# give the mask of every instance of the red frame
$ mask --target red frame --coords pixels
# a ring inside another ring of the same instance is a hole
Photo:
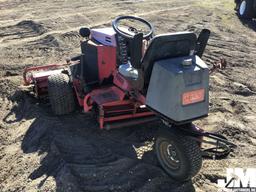
[[[97,47],[98,67],[98,78],[100,84],[105,78],[113,77],[113,83],[109,85],[104,87],[100,86],[88,93],[84,93],[80,79],[73,78],[73,83],[74,91],[79,105],[83,108],[84,112],[88,112],[92,110],[93,106],[97,105],[98,111],[98,122],[101,129],[112,123],[122,122],[126,120],[129,121],[132,119],[143,119],[144,117],[150,117],[156,115],[150,111],[146,108],[141,108],[145,103],[145,97],[139,93],[132,97],[131,98],[129,93],[133,90],[128,80],[120,74],[119,74],[117,70],[116,55],[116,47],[105,46],[97,44],[93,44]],[[38,66],[34,67],[26,68],[23,73],[24,85],[34,85],[34,90],[37,96],[42,96],[47,95],[48,81],[48,76],[54,74],[55,70],[60,69],[64,69],[70,64],[77,64],[81,61],[76,61],[66,64],[54,64],[43,66]],[[41,75],[38,71],[46,71],[47,75]],[[147,122],[146,118],[146,119],[139,122]],[[31,72],[31,76],[27,74]]]
[[[127,94],[125,91],[114,85],[112,86],[96,89],[89,93],[84,97],[83,104],[83,108],[85,112],[89,112],[93,107],[96,104],[98,111],[98,122],[101,129],[105,128],[105,125],[110,123],[137,118],[147,117],[156,115],[145,107],[141,107],[146,103],[142,102],[145,101],[145,97],[140,94],[135,98],[126,98]],[[108,95],[108,97],[104,97],[104,95]],[[127,84],[126,79],[124,84]],[[77,88],[74,89],[77,90]]]
[[[101,83],[104,79],[109,77],[115,72],[117,64],[116,61],[116,48],[114,47],[100,45],[96,45],[97,49],[98,59],[98,74],[99,80]]]
[[[64,64],[53,64],[41,66],[28,67],[26,68],[25,69],[23,73],[23,84],[26,86],[33,85],[34,87],[34,91],[37,97],[42,97],[48,94],[48,76],[50,76],[52,74],[56,74],[56,70],[60,70],[59,72],[61,73],[62,68],[64,70],[68,65],[75,64],[79,63],[79,61],[74,61]],[[41,73],[40,75],[40,72],[47,72],[45,73]],[[27,74],[32,73],[29,75]]]
[[[50,64],[52,65],[38,66],[25,68],[24,72],[23,73],[23,77],[24,85],[29,85],[35,82],[35,78],[34,80],[33,75],[32,76],[28,76],[26,75],[30,72],[39,71],[47,71],[55,69],[63,68],[66,64]],[[44,76],[40,77],[41,79],[46,77]]]

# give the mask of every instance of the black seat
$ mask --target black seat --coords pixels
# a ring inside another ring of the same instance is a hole
[[[151,75],[154,63],[158,60],[177,57],[187,56],[191,54],[194,54],[194,51],[196,46],[197,38],[196,34],[195,34],[191,32],[181,32],[179,33],[173,33],[155,36],[151,41],[149,47],[148,47],[144,56],[141,64],[144,83],[144,88],[142,89],[147,90]]]

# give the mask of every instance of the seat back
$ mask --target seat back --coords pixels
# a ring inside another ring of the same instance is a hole
[[[81,78],[88,84],[94,84],[99,82],[99,78],[98,59],[98,53],[97,44],[89,40],[90,41],[83,41],[81,44],[81,50],[82,52],[80,61],[81,67],[81,73],[80,78]]]
[[[142,60],[142,67],[144,78],[144,89],[148,90],[147,89],[150,79],[153,67],[155,61],[163,59],[179,57],[188,56],[192,54],[194,54],[194,52],[196,45],[197,38],[196,34],[195,34],[191,32],[180,32],[178,33],[173,33],[160,35],[156,36],[152,39],[150,44],[146,51],[146,52]]]

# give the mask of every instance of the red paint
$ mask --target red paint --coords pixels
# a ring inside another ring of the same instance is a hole
[[[146,108],[142,107],[145,103],[145,97],[138,92],[133,90],[128,80],[120,74],[119,74],[117,70],[116,55],[116,48],[102,45],[95,45],[97,49],[98,59],[98,75],[99,83],[103,83],[103,80],[113,76],[113,82],[108,85],[104,86],[100,85],[88,93],[85,93],[83,87],[82,83],[80,79],[73,78],[73,81],[72,81],[76,98],[79,104],[84,110],[84,112],[88,112],[92,110],[93,106],[96,105],[98,109],[98,122],[102,130],[107,123],[117,122],[135,118],[137,119],[152,116],[155,114]],[[33,67],[25,69],[23,76],[25,85],[29,85],[31,84],[35,86],[35,91],[38,96],[45,95],[47,94],[48,82],[48,76],[55,73],[59,69],[66,69],[66,64],[54,64],[52,65],[43,66],[37,67]]]
[[[138,113],[132,114],[122,115],[113,117],[109,117],[105,118],[104,119],[105,122],[109,122],[121,120],[132,118],[141,117],[150,116],[155,114],[152,112],[144,112],[142,113]]]
[[[113,83],[117,86],[123,90],[127,91],[131,91],[132,89],[132,88],[127,79],[124,78],[120,73],[116,72],[115,71],[114,76]]]
[[[109,78],[116,69],[117,65],[116,60],[116,48],[114,47],[99,45],[97,45],[98,54],[98,58],[99,80],[101,83],[105,78]]]
[[[83,104],[84,112],[88,112],[92,109],[93,105],[92,107],[93,101],[92,103],[90,94],[88,94],[84,97]]]
[[[114,102],[110,105],[107,106],[109,107],[104,106],[100,106],[99,117],[98,121],[99,121],[100,128],[103,129],[105,125],[105,123],[109,123],[116,122],[124,120],[128,120],[130,119],[143,117],[154,116],[155,114],[147,109],[148,108],[143,108],[145,109],[141,110],[140,105],[138,105],[130,100],[124,100],[122,104],[122,101],[114,103]],[[123,109],[119,109],[117,108],[123,107]]]
[[[38,66],[26,68],[25,69],[23,73],[23,77],[24,85],[34,85],[34,90],[37,96],[39,97],[47,95],[48,91],[48,77],[53,74],[60,73],[61,73],[61,70],[65,69],[67,65],[68,64],[49,64],[51,65],[39,66]],[[69,64],[75,64],[78,62],[72,62]]]
[[[147,109],[148,108],[142,108],[143,103],[141,103],[135,100],[131,99],[126,99],[128,100],[122,100],[105,103],[99,106],[100,111],[99,112],[99,120],[100,128],[103,129],[106,123],[119,122],[117,121],[128,120],[134,118],[146,117],[150,116],[154,116],[155,114]]]
[[[29,71],[30,72],[37,71],[49,71],[51,70],[63,68],[66,64],[52,64],[50,65],[40,66],[25,68],[24,73],[23,71],[23,75],[24,85],[31,85],[29,84],[33,83],[33,75],[28,76]]]

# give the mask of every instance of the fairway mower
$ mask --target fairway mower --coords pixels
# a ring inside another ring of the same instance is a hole
[[[196,175],[201,168],[203,156],[210,156],[216,158],[227,156],[234,145],[221,135],[207,132],[191,123],[207,116],[209,108],[209,74],[216,68],[225,66],[225,60],[215,64],[213,69],[209,69],[201,58],[210,35],[210,31],[206,29],[202,30],[198,37],[195,33],[189,32],[169,33],[155,36],[152,24],[142,18],[131,16],[119,16],[112,23],[112,27],[92,29],[82,27],[79,32],[81,36],[81,54],[66,60],[66,64],[56,64],[26,68],[24,72],[24,79],[25,85],[31,86],[36,97],[40,98],[44,97],[49,98],[52,110],[55,115],[63,115],[71,113],[79,106],[85,113],[92,112],[96,115],[100,129],[112,129],[133,126],[138,127],[142,124],[159,121],[159,131],[155,139],[155,148],[157,159],[164,170],[173,178],[180,181],[185,181]]]

